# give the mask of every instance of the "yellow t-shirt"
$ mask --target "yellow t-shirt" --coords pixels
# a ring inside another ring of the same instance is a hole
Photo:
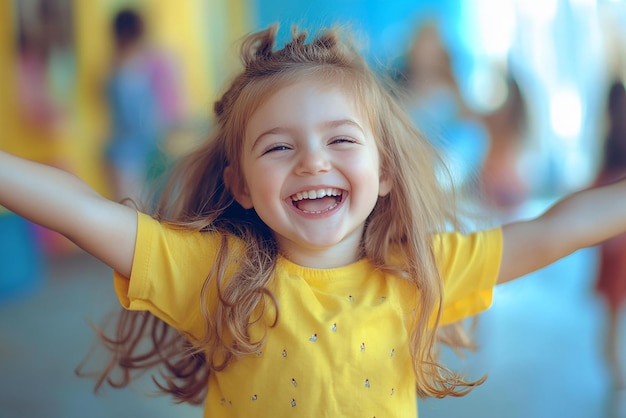
[[[259,352],[230,364],[224,371],[210,373],[204,417],[414,417],[418,415],[415,383],[408,346],[408,321],[404,320],[415,309],[415,289],[405,281],[378,271],[365,259],[344,267],[329,269],[306,268],[279,257],[271,290],[278,302],[280,315],[276,327],[252,326],[251,333],[253,338],[267,334],[266,342]],[[192,336],[201,336],[204,328],[200,311],[200,289],[210,270],[220,238],[217,234],[173,230],[144,215],[139,213],[138,235],[130,280],[115,273],[115,287],[120,301],[126,309],[148,310],[174,327]],[[440,236],[444,251],[439,258],[439,267],[444,278],[445,295],[442,324],[454,322],[489,308],[501,258],[502,242],[500,228],[466,235],[451,233]],[[274,321],[274,311],[268,308],[266,323]]]

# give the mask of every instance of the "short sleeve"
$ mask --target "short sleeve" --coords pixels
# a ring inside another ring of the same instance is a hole
[[[444,303],[440,325],[446,325],[477,314],[487,309],[492,305],[493,291],[498,276],[502,254],[502,233],[500,228],[485,230],[465,235],[458,233],[446,233],[439,236],[435,244],[438,266],[444,282]]]
[[[202,287],[209,274],[215,259],[220,240],[219,235],[215,233],[206,233],[173,228],[160,223],[147,215],[138,213],[138,229],[130,279],[114,271],[114,287],[119,300],[123,307],[130,310],[147,310],[175,328],[196,336],[203,329],[200,317]]]

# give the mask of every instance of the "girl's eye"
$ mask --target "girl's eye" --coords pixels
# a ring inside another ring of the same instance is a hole
[[[338,138],[334,138],[329,142],[332,144],[349,143],[353,143],[357,142],[353,139],[348,137],[336,137]]]
[[[283,151],[288,150],[291,148],[288,146],[283,144],[279,144],[277,145],[271,146],[264,150],[262,155],[263,155],[276,151]]]

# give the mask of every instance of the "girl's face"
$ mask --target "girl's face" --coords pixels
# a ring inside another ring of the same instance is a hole
[[[252,115],[247,124],[243,148],[242,167],[244,178],[243,189],[234,191],[237,200],[245,208],[254,208],[259,216],[274,232],[281,250],[293,262],[309,267],[328,268],[349,264],[357,260],[360,255],[360,243],[365,221],[373,209],[379,195],[387,194],[390,189],[389,181],[382,177],[378,150],[368,122],[355,105],[353,96],[333,84],[308,80],[285,86],[269,97]]]

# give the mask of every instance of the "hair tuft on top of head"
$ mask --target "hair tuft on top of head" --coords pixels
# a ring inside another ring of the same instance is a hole
[[[260,59],[263,60],[267,60],[271,58],[273,54],[276,38],[279,25],[275,24],[266,29],[257,33],[246,40],[242,46],[241,51],[241,57],[243,65],[247,68],[256,61]]]
[[[220,118],[229,111],[243,89],[254,80],[300,68],[310,68],[318,66],[330,65],[348,68],[356,64],[357,57],[354,53],[353,48],[341,48],[339,31],[335,28],[321,31],[311,41],[307,42],[308,32],[293,25],[291,32],[291,39],[280,48],[276,48],[279,25],[275,24],[265,29],[250,35],[242,42],[240,50],[240,59],[244,69],[233,81],[229,88],[214,105],[214,113]]]
[[[320,47],[326,49],[331,49],[336,46],[337,42],[336,35],[334,31],[330,33],[325,33],[319,37],[315,39],[315,46]]]
[[[292,45],[293,47],[297,47],[301,48],[304,46],[306,38],[307,38],[308,34],[306,30],[300,32],[297,26],[293,26],[291,31],[292,35],[292,41],[287,45]]]

